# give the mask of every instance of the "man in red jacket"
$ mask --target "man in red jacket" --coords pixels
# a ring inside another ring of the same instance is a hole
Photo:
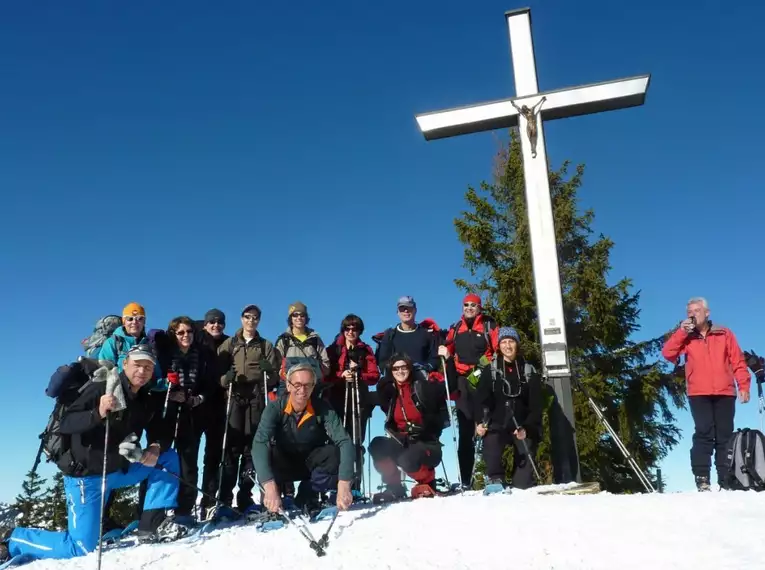
[[[692,298],[687,305],[687,317],[666,342],[662,350],[663,357],[675,364],[681,355],[686,355],[685,371],[689,404],[695,427],[690,454],[692,471],[699,491],[710,491],[710,468],[712,452],[714,451],[719,485],[725,488],[726,448],[734,429],[736,383],[740,402],[748,403],[750,395],[750,375],[742,352],[733,333],[729,329],[712,324],[708,304],[704,298]]]

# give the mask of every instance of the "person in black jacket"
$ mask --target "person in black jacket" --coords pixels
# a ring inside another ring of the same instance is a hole
[[[397,310],[400,321],[398,325],[390,328],[380,335],[374,335],[379,345],[377,353],[377,362],[382,371],[387,369],[393,354],[405,354],[426,374],[432,371],[438,370],[440,363],[438,352],[438,345],[440,338],[438,333],[416,322],[417,306],[415,300],[410,296],[400,297],[397,303]]]
[[[174,425],[175,447],[180,459],[181,476],[188,483],[179,490],[176,517],[189,523],[197,499],[198,457],[201,438],[209,423],[218,419],[217,409],[211,411],[211,407],[221,403],[214,398],[218,389],[217,354],[201,341],[195,338],[194,320],[182,315],[172,320],[167,329],[167,342],[157,344],[159,362],[163,377],[168,379],[169,392],[162,393],[162,414]],[[203,482],[203,489],[209,496],[215,496],[218,482],[214,476],[215,468],[206,469],[207,476]],[[210,498],[204,497],[202,507],[212,507]]]
[[[509,445],[514,445],[514,462],[511,485],[522,490],[534,486],[533,460],[542,433],[542,388],[541,379],[532,365],[526,362],[519,352],[520,338],[516,330],[510,327],[501,327],[498,332],[499,350],[491,364],[483,368],[474,398],[476,419],[481,422],[476,426],[476,434],[483,439],[483,454],[487,484],[504,484],[505,470],[502,459],[505,448]],[[531,458],[527,457],[526,450],[528,446]]]
[[[441,444],[439,440],[444,425],[441,412],[446,398],[446,391],[442,383],[429,381],[416,374],[412,360],[408,355],[398,353],[390,358],[387,372],[379,382],[377,388],[378,403],[386,416],[385,429],[389,437],[379,436],[370,441],[369,451],[375,466],[387,488],[375,496],[375,501],[382,502],[404,497],[405,491],[401,482],[400,469],[418,483],[411,491],[412,497],[437,495],[435,484],[435,469],[442,460]],[[447,361],[447,378],[450,392],[454,391],[456,374],[452,358]]]
[[[70,467],[64,474],[64,485],[68,510],[68,530],[61,532],[16,527],[0,548],[0,558],[25,554],[37,559],[49,558],[60,559],[85,555],[95,550],[99,541],[101,490],[104,484],[107,498],[115,489],[137,485],[144,480],[148,480],[148,489],[139,528],[139,536],[144,539],[178,538],[189,531],[166,514],[166,510],[176,508],[179,480],[169,473],[177,474],[179,466],[178,455],[170,448],[172,437],[170,430],[153,430],[162,437],[153,441],[143,450],[138,442],[143,432],[154,419],[146,387],[150,381],[156,364],[156,356],[146,344],[131,347],[126,356],[122,373],[113,368],[106,374],[106,381],[91,382],[63,415],[59,430],[69,443],[67,452],[71,457]],[[102,479],[103,469],[107,475]]]

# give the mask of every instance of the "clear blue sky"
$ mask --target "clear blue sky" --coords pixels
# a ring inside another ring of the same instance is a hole
[[[524,5],[488,0],[481,2],[391,2],[376,10],[363,3],[144,2],[6,2],[0,8],[0,212],[1,318],[3,467],[0,473],[0,500],[11,499],[30,465],[52,402],[42,393],[52,370],[80,354],[80,342],[98,317],[134,300],[147,306],[149,327],[163,327],[177,314],[200,316],[213,305],[224,309],[234,330],[240,308],[254,301],[264,309],[262,332],[272,340],[284,327],[289,302],[304,300],[317,330],[329,343],[346,313],[357,312],[367,322],[368,336],[396,322],[395,298],[406,293],[416,297],[422,316],[447,324],[459,317],[461,295],[451,281],[465,272],[452,221],[463,209],[465,187],[489,177],[497,137],[489,133],[425,143],[413,114],[513,95],[504,11]],[[761,148],[757,133],[765,129],[765,117],[745,107],[762,88],[760,30],[765,8],[706,1],[687,8],[652,0],[639,3],[531,2],[540,88],[544,90],[650,72],[653,78],[645,107],[548,124],[546,138],[552,167],[567,159],[588,164],[580,205],[596,209],[596,229],[615,240],[612,280],[628,275],[642,292],[641,339],[658,335],[682,318],[687,297],[704,294],[711,302],[713,318],[735,330],[743,346],[765,351],[758,300],[762,297],[762,237]],[[664,465],[670,490],[688,489],[689,413],[682,411],[679,420],[686,436]],[[739,408],[738,425],[757,425],[756,402]],[[446,447],[448,465],[453,474],[452,448]]]

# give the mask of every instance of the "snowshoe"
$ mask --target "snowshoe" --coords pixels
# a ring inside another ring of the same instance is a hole
[[[251,505],[243,512],[244,518],[248,523],[252,522],[256,522],[263,513],[263,509],[261,505],[254,504]]]
[[[421,498],[434,497],[439,494],[432,484],[418,484],[413,487],[411,491],[411,495],[412,499],[417,499]]]
[[[6,548],[6,559],[4,560],[0,559],[0,570],[4,570],[25,564],[31,562],[35,560],[34,556],[30,554],[23,554],[12,557],[9,557],[7,553],[7,546]],[[2,555],[2,551],[0,550],[0,557]],[[3,548],[0,545],[0,549]]]
[[[310,519],[312,523],[313,522],[321,521],[326,520],[331,520],[337,513],[339,509],[335,506],[327,506],[322,509]]]
[[[505,486],[502,480],[497,478],[493,478],[488,481],[483,491],[483,495],[490,495],[494,494],[501,493],[505,490]]]
[[[208,521],[212,522],[231,521],[238,519],[239,515],[230,507],[225,505],[219,505],[219,506],[209,511],[209,516]]]
[[[278,529],[283,527],[285,523],[283,519],[279,514],[261,510],[256,511],[252,508],[246,515],[247,523],[255,525],[259,532],[266,532]]]

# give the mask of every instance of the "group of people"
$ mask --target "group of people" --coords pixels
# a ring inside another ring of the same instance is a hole
[[[500,327],[483,313],[480,297],[471,293],[463,298],[461,318],[444,330],[431,320],[416,321],[417,304],[411,296],[400,297],[396,305],[399,323],[373,337],[377,349],[361,340],[365,323],[354,313],[342,319],[339,331],[328,346],[310,325],[307,307],[299,301],[289,305],[286,330],[272,343],[257,332],[263,312],[257,305],[248,305],[240,312],[241,325],[231,337],[226,334],[226,315],[216,308],[208,311],[201,322],[186,316],[174,318],[166,329],[146,329],[146,311],[138,303],[129,303],[119,316],[101,318],[93,334],[82,342],[87,356],[57,370],[50,386],[71,383],[72,376],[87,374],[90,379],[63,411],[58,428],[62,444],[56,463],[64,474],[69,521],[67,532],[23,528],[7,529],[0,538],[0,559],[25,553],[36,558],[66,558],[94,551],[108,522],[109,503],[114,489],[140,484],[138,538],[145,541],[182,537],[194,522],[225,512],[240,514],[259,509],[252,492],[259,493],[260,506],[277,513],[287,499],[310,513],[332,499],[339,509],[347,509],[358,495],[367,451],[385,486],[380,498],[393,500],[405,496],[404,474],[416,482],[410,493],[415,497],[437,495],[436,470],[442,460],[441,432],[451,420],[447,399],[456,400],[459,435],[458,453],[460,478],[466,488],[473,483],[476,440],[482,439],[487,482],[525,488],[534,485],[532,463],[542,428],[542,378],[521,354],[521,339],[515,328]],[[385,434],[372,438],[367,449],[363,446],[372,412],[378,405],[385,415]],[[513,445],[513,473],[506,478],[503,457],[506,448]],[[198,456],[203,434],[205,441],[202,481],[198,488]],[[202,495],[199,512],[194,509],[199,491]]]

